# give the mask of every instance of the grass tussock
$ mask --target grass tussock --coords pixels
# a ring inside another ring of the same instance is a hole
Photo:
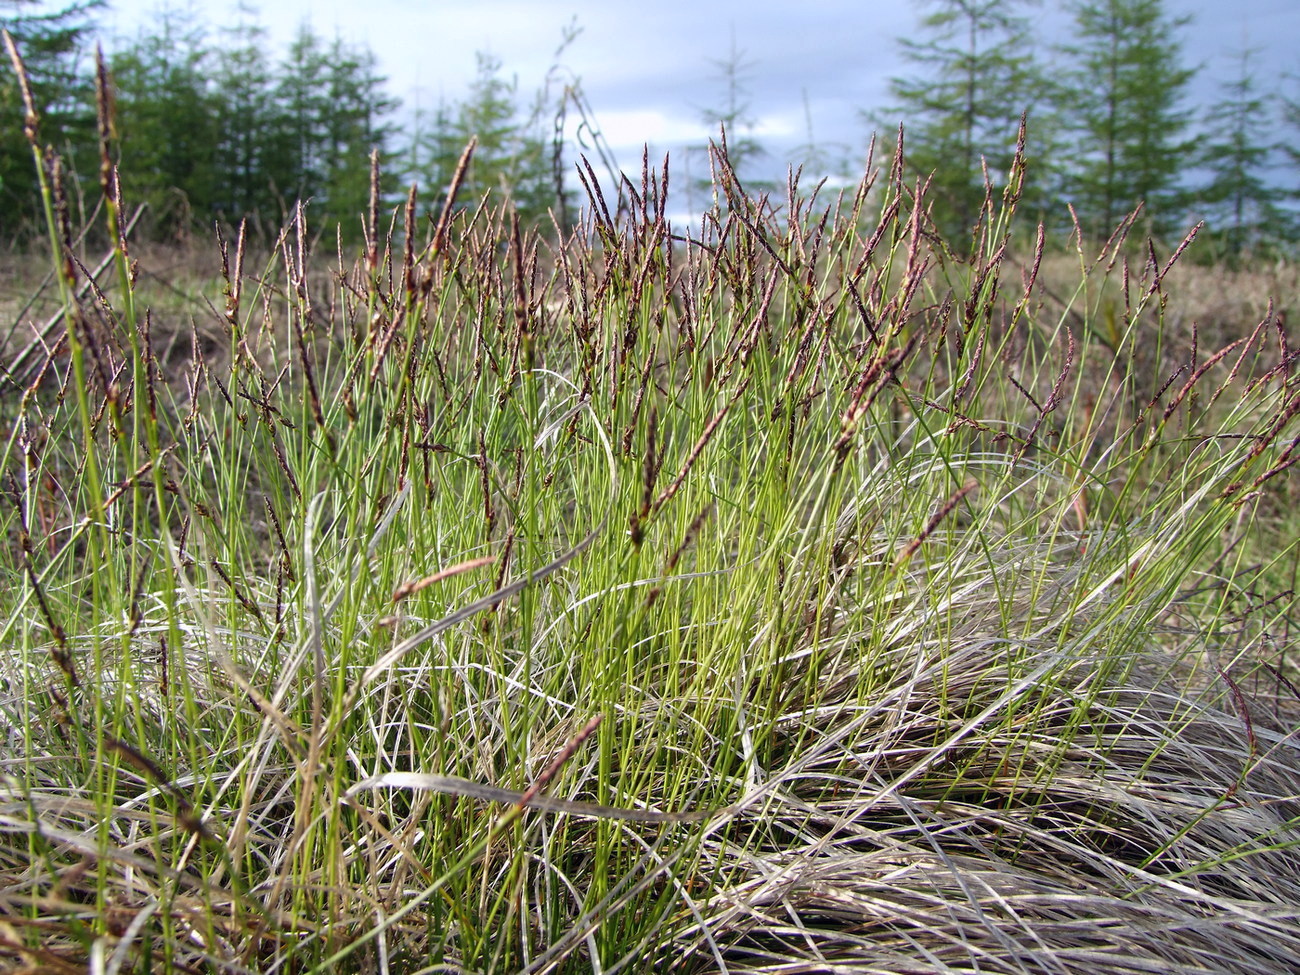
[[[505,208],[475,201],[425,228],[405,206],[386,223],[372,206],[364,255],[322,276],[302,211],[267,264],[251,267],[242,237],[220,243],[223,301],[189,334],[164,334],[141,301],[111,164],[103,176],[113,260],[97,285],[73,238],[57,165],[41,158],[64,325],[37,358],[5,357],[0,645],[0,958],[31,971],[727,972],[1266,973],[1300,969],[1300,766],[1289,594],[1297,562],[1293,482],[1300,396],[1286,323],[1270,311],[1209,343],[1166,319],[1175,259],[1113,240],[1096,256],[1080,248],[1074,288],[1037,291],[1041,251],[1013,270],[1007,255],[1020,172],[987,201],[972,259],[959,261],[929,232],[923,194],[896,159],[848,195],[750,199],[718,152],[718,206],[688,235],[665,221],[668,175],[648,166],[613,197],[590,180],[585,223],[559,238],[523,231]]]

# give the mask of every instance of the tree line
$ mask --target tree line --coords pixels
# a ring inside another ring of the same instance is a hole
[[[434,210],[471,135],[478,147],[461,186],[462,199],[476,201],[491,188],[506,191],[526,219],[537,220],[569,200],[553,176],[552,156],[540,108],[522,105],[517,82],[504,76],[501,61],[482,54],[468,98],[415,113],[409,132],[400,132],[393,119],[399,103],[389,93],[372,51],[336,38],[328,42],[304,25],[278,62],[270,57],[265,33],[251,9],[241,6],[231,25],[212,37],[174,8],[163,8],[151,27],[106,55],[114,90],[115,143],[125,199],[146,205],[148,232],[169,241],[216,222],[231,226],[245,219],[264,236],[280,226],[299,200],[309,201],[316,226],[341,225],[345,234],[356,233],[371,198],[371,153],[379,153],[382,196],[391,201],[409,181],[424,188],[422,204]],[[98,170],[94,89],[86,51],[104,0],[82,0],[46,16],[25,13],[34,0],[0,0],[11,11],[0,22],[17,39],[42,112],[40,137],[91,183]],[[0,223],[7,237],[40,221],[20,96],[12,70],[0,74]]]
[[[1204,219],[1223,257],[1291,250],[1300,236],[1295,190],[1276,175],[1278,162],[1300,163],[1300,103],[1261,89],[1253,51],[1241,50],[1216,102],[1198,114],[1188,107],[1188,88],[1197,70],[1186,65],[1179,35],[1185,21],[1170,15],[1160,0],[1060,0],[1071,22],[1068,41],[1044,47],[1034,40],[1027,12],[1037,0],[929,0],[914,36],[899,42],[910,71],[891,81],[892,106],[863,113],[864,122],[890,140],[902,121],[909,166],[931,184],[932,216],[939,230],[957,239],[973,225],[991,182],[995,190],[1010,166],[1021,115],[1029,115],[1024,209],[1053,228],[1103,238],[1141,201],[1142,229],[1156,236],[1179,235],[1194,219]],[[147,204],[150,233],[171,240],[199,227],[248,220],[270,232],[300,199],[310,201],[317,224],[357,228],[370,196],[370,154],[379,152],[386,199],[412,181],[422,187],[422,205],[433,210],[470,135],[479,143],[460,198],[474,202],[493,189],[508,196],[526,220],[565,219],[571,192],[565,180],[564,112],[581,93],[542,91],[528,105],[499,60],[482,55],[467,98],[414,112],[404,132],[394,122],[397,106],[370,50],[302,28],[281,59],[273,61],[254,12],[241,6],[232,23],[212,37],[171,8],[162,10],[151,29],[117,46],[108,59],[116,90],[117,148],[126,198]],[[0,23],[18,39],[43,110],[41,137],[83,174],[95,173],[94,91],[85,54],[104,0],[78,0],[51,14],[31,13],[34,0],[0,0]],[[8,236],[37,218],[20,101],[12,70],[0,75],[0,223]],[[704,110],[708,122],[728,124],[733,157],[750,168],[764,149],[748,128],[753,118],[733,39],[730,56],[717,62],[724,88],[722,108]],[[810,139],[798,163],[828,166]]]
[[[876,125],[906,121],[910,163],[918,173],[933,174],[937,223],[953,234],[969,227],[985,196],[984,165],[995,181],[1009,169],[1021,112],[1029,114],[1025,205],[1047,226],[1104,238],[1140,201],[1142,229],[1158,237],[1182,234],[1195,220],[1203,220],[1222,257],[1267,252],[1296,244],[1300,230],[1293,204],[1300,194],[1279,179],[1284,164],[1300,161],[1300,103],[1261,90],[1254,50],[1237,51],[1233,75],[1221,85],[1216,101],[1198,113],[1188,106],[1188,89],[1197,71],[1185,62],[1179,33],[1188,20],[1171,16],[1160,0],[1065,0],[1060,6],[1071,22],[1068,40],[1044,47],[1035,44],[1026,12],[1037,0],[935,0],[921,23],[923,39],[902,41],[903,54],[916,73],[892,80],[895,107],[867,116]]]

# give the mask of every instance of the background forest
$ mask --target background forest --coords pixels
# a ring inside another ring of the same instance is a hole
[[[436,210],[462,148],[472,134],[479,142],[461,201],[474,201],[491,187],[506,193],[526,220],[569,222],[576,154],[600,149],[598,117],[575,79],[562,84],[554,71],[537,92],[525,92],[500,60],[483,53],[467,97],[405,112],[368,49],[303,28],[286,51],[274,51],[253,10],[242,6],[229,23],[216,29],[164,7],[150,29],[130,38],[104,39],[98,21],[109,6],[99,0],[74,3],[53,14],[36,14],[33,0],[0,0],[0,24],[17,38],[36,83],[43,141],[59,150],[82,178],[92,181],[97,167],[90,52],[104,42],[116,90],[116,131],[126,200],[147,204],[143,231],[170,242],[245,219],[264,235],[281,225],[297,199],[310,200],[314,223],[354,231],[369,196],[369,155],[378,149],[390,203],[415,182],[422,210]],[[1021,212],[1057,230],[1104,238],[1139,201],[1145,203],[1140,230],[1166,239],[1205,219],[1213,259],[1291,251],[1300,235],[1295,164],[1300,157],[1300,100],[1288,96],[1296,79],[1259,76],[1252,50],[1241,49],[1213,104],[1191,105],[1188,89],[1199,68],[1184,62],[1178,19],[1158,0],[1061,0],[1073,23],[1070,42],[1037,51],[1030,28],[1042,4],[993,0],[943,0],[918,6],[917,29],[898,41],[910,70],[891,81],[892,104],[861,109],[862,145],[873,134],[890,146],[904,120],[909,163],[917,176],[931,176],[932,217],[939,232],[959,239],[973,225],[987,178],[996,185],[1009,168],[1021,112],[1029,114],[1028,176]],[[731,160],[751,191],[777,186],[786,164],[805,166],[805,176],[850,183],[859,152],[807,143],[793,158],[775,158],[757,135],[747,81],[755,67],[733,43],[728,54],[701,70],[714,76],[714,104],[702,110],[703,121],[728,130]],[[22,240],[35,224],[37,204],[17,88],[7,63],[0,74],[0,221],[6,241]],[[579,147],[574,118],[584,121],[588,138]],[[580,31],[573,25],[564,32],[566,46]]]

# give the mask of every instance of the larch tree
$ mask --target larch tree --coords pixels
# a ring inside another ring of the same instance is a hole
[[[426,176],[422,181],[438,206],[459,157],[471,137],[477,138],[477,145],[456,202],[459,209],[473,208],[488,193],[497,202],[508,200],[527,224],[541,221],[556,201],[550,165],[551,151],[540,119],[526,117],[518,103],[518,79],[503,77],[501,60],[488,54],[478,53],[476,76],[464,101],[452,104],[442,103],[435,114],[432,127],[422,133],[419,170]]]
[[[733,30],[727,57],[709,60],[715,70],[715,79],[721,87],[721,100],[714,105],[700,109],[700,118],[710,131],[711,137],[720,147],[724,132],[728,161],[747,193],[757,193],[772,189],[775,185],[769,180],[762,180],[757,171],[757,165],[768,153],[756,134],[758,120],[753,112],[750,83],[757,64],[748,58],[745,51],[738,48]],[[710,174],[698,177],[692,189],[708,194],[714,192],[715,186]],[[705,156],[705,167],[712,165],[707,159],[708,145],[698,145],[689,150]]]
[[[272,178],[289,199],[313,200],[319,203],[327,181],[326,145],[328,138],[328,118],[332,111],[328,77],[330,70],[328,50],[307,24],[302,24],[275,73],[274,94],[273,155],[269,160]]]
[[[941,231],[955,239],[968,234],[986,198],[985,175],[996,184],[1011,167],[1021,115],[1032,109],[1037,93],[1028,21],[1016,11],[1027,3],[1010,0],[930,0],[924,4],[931,9],[920,21],[925,40],[900,39],[904,58],[919,70],[914,76],[892,78],[889,86],[897,107],[866,115],[868,121],[888,136],[903,123],[906,158],[910,168],[922,178],[931,178],[932,219]]]
[[[1221,85],[1222,97],[1205,113],[1205,135],[1198,160],[1211,176],[1209,182],[1197,194],[1212,235],[1220,245],[1225,257],[1233,261],[1248,253],[1288,238],[1288,215],[1283,209],[1286,192],[1269,176],[1278,146],[1269,136],[1276,131],[1272,100],[1259,90],[1251,60],[1259,52],[1244,49],[1237,54],[1237,76]]]
[[[442,96],[431,112],[418,103],[413,112],[403,175],[406,180],[417,185],[422,203],[427,211],[436,212],[440,210],[457,162],[464,147],[456,121],[455,105]]]
[[[382,164],[386,162],[393,128],[385,120],[397,104],[384,90],[385,79],[376,72],[374,55],[366,49],[350,47],[339,38],[326,45],[307,25],[302,25],[285,58],[274,72],[273,115],[266,166],[268,177],[289,206],[297,201],[310,202],[314,221],[341,224],[345,237],[358,236],[370,193],[370,159],[372,150],[379,150]],[[381,164],[381,179],[387,189],[395,182]]]
[[[1075,18],[1074,43],[1058,48],[1067,66],[1060,72],[1059,108],[1072,134],[1069,196],[1085,232],[1104,239],[1127,213],[1140,204],[1145,205],[1145,227],[1158,236],[1176,228],[1186,201],[1179,179],[1193,157],[1195,144],[1184,137],[1191,116],[1182,103],[1194,71],[1183,66],[1178,32],[1187,20],[1168,16],[1161,0],[1074,0],[1069,7]]]
[[[51,12],[39,12],[37,0],[0,0],[0,27],[12,34],[30,77],[36,109],[40,115],[39,141],[62,155],[73,174],[82,169],[92,182],[98,173],[94,153],[95,99],[87,55],[95,13],[103,7],[103,0],[81,0]],[[0,51],[0,223],[11,233],[31,226],[39,207],[32,153],[24,131],[25,111],[17,77],[7,55]]]
[[[344,228],[360,228],[362,215],[367,211],[370,194],[370,159],[373,151],[378,151],[380,161],[381,195],[388,195],[396,186],[396,173],[390,173],[390,146],[395,130],[388,118],[399,105],[386,91],[386,78],[379,74],[375,55],[367,48],[353,47],[336,38],[329,47],[325,77],[328,109],[324,116],[323,168],[326,214],[329,220],[341,222]]]
[[[270,156],[277,148],[276,132],[279,120],[275,101],[273,69],[264,51],[265,31],[254,19],[254,11],[241,4],[234,25],[223,30],[229,41],[218,48],[214,78],[215,91],[220,95],[216,110],[219,132],[216,154],[220,182],[214,205],[218,218],[233,224],[248,217],[263,235],[281,223],[291,202],[286,196],[294,187],[277,185],[271,175]]]
[[[1283,125],[1282,129],[1283,135],[1279,147],[1285,159],[1291,164],[1292,172],[1300,172],[1300,92],[1295,98],[1281,97],[1280,102]],[[1300,217],[1294,209],[1295,202],[1300,200],[1300,186],[1293,182],[1284,191],[1286,201],[1292,205],[1285,209],[1287,220],[1287,240],[1294,243],[1300,235]],[[1300,87],[1300,76],[1292,74],[1286,76],[1290,85]]]
[[[213,55],[199,26],[187,25],[175,7],[165,7],[157,13],[152,32],[142,34],[114,53],[109,63],[116,92],[116,125],[121,179],[127,202],[147,205],[150,232],[164,239],[183,242],[196,224],[209,222],[218,190],[216,147],[218,143],[217,100],[209,85],[208,69]]]

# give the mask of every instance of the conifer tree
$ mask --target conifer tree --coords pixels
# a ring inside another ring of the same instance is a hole
[[[373,148],[381,152],[381,176],[389,187],[396,182],[387,173],[387,145],[393,129],[384,119],[397,104],[384,92],[384,79],[376,73],[374,55],[366,49],[354,49],[338,38],[327,46],[307,25],[303,25],[274,76],[272,119],[264,164],[267,178],[289,205],[298,200],[311,203],[310,213],[317,223],[340,224],[346,238],[359,234],[370,191],[370,158]]]
[[[758,121],[753,112],[750,89],[750,83],[756,63],[748,59],[745,52],[737,47],[735,35],[733,30],[727,57],[710,61],[716,71],[715,79],[722,86],[722,99],[719,104],[701,109],[701,118],[710,131],[712,139],[720,145],[721,136],[725,134],[728,161],[747,192],[752,194],[772,189],[775,184],[758,176],[757,164],[769,154],[755,134]],[[695,190],[712,194],[714,185],[710,174],[696,179]],[[707,145],[693,147],[697,153],[707,153]],[[705,166],[709,165],[706,155]]]
[[[1238,67],[1236,77],[1222,85],[1222,98],[1208,109],[1205,116],[1206,133],[1199,160],[1211,175],[1210,181],[1198,194],[1211,233],[1217,238],[1226,256],[1233,260],[1252,250],[1287,238],[1287,215],[1282,208],[1285,191],[1268,177],[1275,146],[1267,141],[1274,126],[1270,100],[1259,91],[1251,60],[1259,52],[1245,49],[1237,55]]]
[[[249,216],[260,231],[268,234],[288,216],[293,186],[277,185],[269,162],[273,151],[278,148],[276,136],[277,122],[272,69],[265,52],[265,30],[253,19],[255,12],[241,3],[235,25],[225,30],[229,43],[219,47],[213,85],[219,96],[216,113],[219,130],[216,158],[220,179],[214,205],[219,218],[233,224]]]
[[[1194,71],[1183,67],[1178,32],[1187,19],[1168,17],[1160,0],[1073,0],[1070,7],[1075,17],[1075,43],[1059,49],[1070,65],[1062,74],[1060,105],[1075,137],[1072,145],[1071,200],[1087,233],[1105,238],[1125,215],[1141,202],[1145,207],[1147,229],[1158,235],[1177,229],[1186,198],[1178,181],[1193,156],[1194,143],[1183,138],[1190,118],[1181,101]]]
[[[72,172],[84,171],[93,182],[98,171],[93,150],[95,106],[91,76],[83,57],[89,44],[94,15],[103,5],[102,0],[79,0],[52,12],[38,12],[36,0],[0,0],[0,26],[14,37],[29,74],[40,121],[39,139],[59,153]],[[35,219],[39,203],[32,155],[24,131],[24,109],[17,79],[7,56],[0,56],[0,223],[12,234]]]
[[[304,23],[299,30],[276,74],[274,97],[273,151],[267,161],[272,179],[289,199],[319,200],[327,181],[326,144],[328,140],[328,117],[333,109],[329,88],[329,57],[319,37]]]
[[[930,194],[935,222],[943,233],[954,237],[965,234],[973,224],[985,197],[984,170],[995,183],[1007,174],[1015,147],[1020,117],[1033,106],[1035,73],[1027,21],[1016,13],[1016,0],[935,0],[920,24],[929,40],[901,39],[904,57],[922,72],[916,76],[892,78],[889,88],[898,105],[895,109],[866,116],[880,131],[891,134],[904,123],[906,155],[911,168],[923,177],[934,176]]]
[[[1295,201],[1300,200],[1300,185],[1293,174],[1300,173],[1300,97],[1292,98],[1280,96],[1283,136],[1278,146],[1284,158],[1290,165],[1292,179],[1284,185],[1284,200],[1291,205],[1284,207],[1285,221],[1285,239],[1293,244],[1300,236],[1300,216],[1294,208]],[[1286,75],[1287,82],[1294,90],[1300,78],[1295,75]]]
[[[389,147],[395,129],[386,119],[399,103],[386,93],[386,79],[378,73],[376,58],[368,49],[351,47],[336,37],[329,48],[325,75],[328,111],[324,113],[323,166],[325,214],[329,221],[340,221],[346,231],[361,226],[360,219],[367,209],[370,195],[370,161],[372,150],[380,154],[381,194],[388,194],[396,185],[395,175],[389,172],[391,161]]]
[[[405,179],[416,184],[427,209],[436,211],[440,209],[459,157],[464,148],[455,120],[455,106],[445,98],[441,98],[432,113],[417,105],[413,115],[407,163],[404,172]]]
[[[165,7],[157,13],[154,32],[143,34],[112,56],[110,64],[116,95],[116,122],[121,180],[127,201],[149,206],[149,225],[158,237],[183,241],[196,224],[210,222],[217,193],[217,102],[208,84],[212,55],[199,26],[185,26],[182,16],[174,7]]]
[[[503,77],[500,59],[479,52],[476,77],[465,100],[458,104],[441,103],[435,112],[430,127],[420,133],[415,174],[432,209],[438,207],[460,155],[471,137],[477,138],[477,147],[458,194],[458,208],[474,207],[489,192],[497,202],[509,200],[525,222],[539,223],[556,201],[549,163],[549,149],[538,118],[522,118],[517,98],[518,80]]]

